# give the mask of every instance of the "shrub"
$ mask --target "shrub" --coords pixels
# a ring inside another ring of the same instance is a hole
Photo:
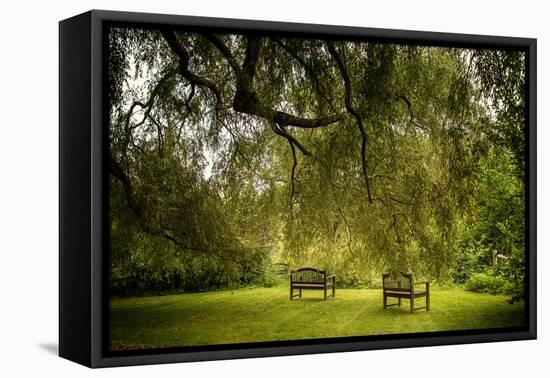
[[[275,273],[267,271],[264,275],[261,283],[263,287],[268,288],[274,287],[278,285],[280,279]]]
[[[371,278],[365,274],[361,274],[353,270],[351,271],[340,274],[336,274],[337,287],[344,288],[372,288],[376,286]]]
[[[466,290],[475,292],[493,294],[508,294],[511,289],[511,284],[504,278],[502,276],[494,275],[487,273],[473,273],[467,281],[466,280],[465,286]]]

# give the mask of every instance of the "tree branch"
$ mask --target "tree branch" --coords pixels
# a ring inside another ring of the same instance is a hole
[[[290,143],[294,159],[296,147],[306,156],[312,156],[311,152],[302,145],[298,140],[285,130],[285,126],[291,126],[312,129],[326,126],[342,120],[343,114],[332,115],[318,118],[308,118],[298,117],[285,112],[274,110],[262,103],[253,87],[254,78],[262,44],[262,38],[254,36],[248,36],[246,41],[245,56],[240,68],[232,53],[222,39],[215,35],[206,33],[201,35],[215,46],[227,60],[237,77],[236,89],[233,101],[233,107],[235,111],[242,113],[261,117],[269,122],[273,131],[278,135],[286,139]],[[220,92],[215,84],[188,71],[190,54],[178,40],[174,32],[163,31],[162,34],[173,52],[178,56],[180,73],[193,84],[209,88],[216,95],[218,106],[221,102]],[[370,187],[368,191],[370,200]]]
[[[288,140],[291,143],[297,147],[304,155],[309,156],[313,156],[311,152],[310,152],[296,139],[285,130],[284,127],[280,126],[277,123],[273,122],[271,124],[272,129],[276,134],[281,136]]]
[[[253,80],[256,73],[256,66],[259,58],[261,46],[262,39],[257,36],[248,36],[247,41],[244,62],[243,60],[242,69],[243,73],[250,82],[249,84],[251,84]]]
[[[365,130],[361,116],[352,105],[352,91],[350,78],[346,68],[342,59],[334,46],[331,42],[327,42],[329,52],[336,62],[344,82],[345,96],[345,106],[347,111],[355,118],[357,126],[361,135],[361,153],[362,167],[367,193],[369,203],[373,202],[369,180],[368,171],[368,165],[366,157],[366,149],[368,140],[368,136]]]
[[[208,33],[200,33],[203,37],[215,46],[226,59],[232,68],[235,72],[238,77],[243,73],[240,66],[230,50],[220,37],[214,34]]]
[[[137,217],[141,219],[143,215],[143,210],[137,202],[134,197],[131,181],[122,168],[111,155],[110,160],[110,170],[111,174],[119,180],[123,186],[124,191],[127,202],[131,209]]]
[[[310,119],[296,116],[264,106],[253,87],[253,83],[256,72],[257,63],[259,59],[262,39],[259,37],[251,36],[247,37],[247,42],[244,61],[241,68],[238,64],[230,50],[220,38],[212,34],[205,33],[201,35],[213,44],[222,54],[226,58],[237,77],[237,83],[235,95],[233,101],[233,107],[236,111],[247,114],[261,117],[269,121],[273,121],[282,126],[293,126],[301,128],[317,128],[326,126],[339,121],[342,119],[342,114]],[[188,62],[188,54],[183,52],[183,61]],[[178,50],[176,45],[174,49]]]
[[[175,53],[179,60],[179,66],[180,74],[190,82],[199,86],[207,88],[213,93],[216,99],[216,109],[222,109],[222,98],[219,89],[215,83],[205,78],[199,76],[191,72],[188,68],[190,60],[190,55],[183,45],[178,41],[175,33],[171,31],[162,31],[162,35],[168,44],[171,50]]]
[[[396,214],[392,214],[393,222],[393,227],[396,235],[396,239],[397,243],[401,243],[402,241],[400,237],[400,235],[397,226],[397,218]]]
[[[152,110],[155,99],[166,84],[166,82],[177,72],[173,70],[168,70],[160,79],[153,89],[146,103],[139,101],[134,101],[130,107],[124,121],[124,128],[125,142],[123,148],[123,155],[126,160],[127,156],[127,149],[128,145],[133,139],[132,130],[143,125],[148,118],[150,118],[150,114]],[[130,126],[134,110],[138,106],[146,111],[141,121],[132,126]]]
[[[410,116],[409,120],[411,124],[412,124],[416,127],[426,132],[428,131],[426,127],[418,123],[412,109],[412,104],[409,99],[405,96],[401,94],[396,94],[395,96],[397,100],[400,100],[404,102],[408,109]]]
[[[318,128],[326,126],[342,120],[342,114],[333,115],[325,117],[311,119],[298,117],[281,111],[276,111],[273,117],[274,121],[281,125],[288,126],[292,126],[300,128]]]
[[[393,197],[388,197],[391,198],[389,199],[393,201],[404,205],[412,206],[416,205],[414,203],[410,202],[400,199],[397,198],[392,196]]]
[[[340,206],[338,208],[340,215],[342,219],[346,225],[348,232],[349,237],[348,240],[348,249],[354,258],[355,256],[355,252],[354,254],[351,244],[352,246],[352,233],[351,226],[344,215],[344,214]]]
[[[324,99],[328,103],[330,103],[328,97],[322,92],[321,88],[321,84],[317,76],[317,72],[294,50],[284,43],[280,38],[276,37],[269,37],[283,49],[287,54],[298,62],[305,70],[308,74],[313,83],[316,92],[319,97]]]
[[[183,242],[169,233],[169,230],[162,226],[156,229],[154,229],[147,223],[142,206],[136,201],[131,182],[129,178],[112,156],[110,159],[110,173],[122,183],[126,199],[130,208],[138,218],[141,229],[147,234],[164,238],[170,241],[182,249],[199,252],[209,255],[213,255],[223,260],[230,261],[242,265],[242,261],[232,258],[225,253],[217,253],[212,250],[194,246],[187,245]],[[230,250],[221,250],[221,252],[230,252]]]
[[[295,171],[298,164],[295,147],[293,143],[289,140],[288,142],[292,153],[293,160],[293,164],[291,170],[291,178],[290,176],[291,184],[290,202],[290,211],[292,212],[293,207],[293,203],[295,192]]]

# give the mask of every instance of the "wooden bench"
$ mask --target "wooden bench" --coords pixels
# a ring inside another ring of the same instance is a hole
[[[412,274],[408,274],[401,272],[400,276],[390,273],[386,273],[382,275],[383,287],[383,299],[384,309],[390,306],[401,306],[401,299],[408,299],[410,302],[410,314],[415,310],[426,309],[428,312],[430,308],[430,298],[429,281],[414,282]],[[425,306],[416,308],[414,306],[414,302],[416,298],[420,298],[425,296]],[[397,298],[399,302],[391,304],[386,303],[388,298]],[[415,289],[415,285],[421,285],[421,284],[425,285],[424,290],[419,290]]]
[[[291,271],[290,278],[290,300],[296,297],[302,297],[302,290],[324,290],[324,300],[327,300],[327,289],[332,288],[332,297],[335,297],[335,275],[327,276],[326,271],[322,271],[314,268],[302,268],[300,269]],[[298,294],[294,295],[294,289],[298,289]]]
[[[283,275],[285,276],[285,280],[289,270],[289,265],[285,263],[279,262],[275,262],[277,263],[273,263],[271,267],[271,270],[274,274]]]

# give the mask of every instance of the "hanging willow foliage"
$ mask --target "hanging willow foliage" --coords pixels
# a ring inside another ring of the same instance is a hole
[[[309,39],[112,28],[109,37],[111,176],[111,210],[114,264],[121,264],[139,252],[150,265],[165,268],[169,261],[205,257],[252,272],[274,256],[295,265],[312,264],[327,269],[375,274],[387,269],[412,270],[442,279],[451,275],[461,252],[457,248],[466,221],[474,216],[479,205],[479,181],[487,160],[499,152],[514,159],[516,172],[523,172],[522,128],[524,59],[521,53]]]

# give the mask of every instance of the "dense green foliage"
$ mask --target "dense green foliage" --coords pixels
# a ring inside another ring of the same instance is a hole
[[[525,315],[523,302],[509,306],[505,297],[473,293],[458,289],[435,288],[432,292],[432,307],[429,312],[419,311],[409,316],[408,303],[404,301],[402,307],[391,307],[385,310],[381,308],[382,294],[381,290],[359,289],[338,289],[335,298],[327,301],[320,299],[321,292],[306,291],[300,300],[288,301],[288,285],[266,289],[260,288],[139,298],[119,298],[111,300],[111,349],[116,350],[255,342],[388,334],[516,327],[524,325]]]
[[[510,284],[502,276],[493,274],[485,273],[472,273],[465,286],[467,290],[476,292],[494,294],[500,294],[502,293],[507,294],[511,291]]]
[[[350,42],[113,28],[109,38],[110,157],[111,289],[117,295],[178,291],[197,291],[253,285],[271,286],[270,262],[287,261],[292,267],[310,265],[336,272],[340,285],[372,288],[385,270],[409,270],[441,282],[467,283],[473,291],[482,274],[494,276],[517,301],[523,296],[524,264],[524,54],[516,51],[475,50],[411,46],[365,42]],[[492,268],[492,250],[508,257]]]

